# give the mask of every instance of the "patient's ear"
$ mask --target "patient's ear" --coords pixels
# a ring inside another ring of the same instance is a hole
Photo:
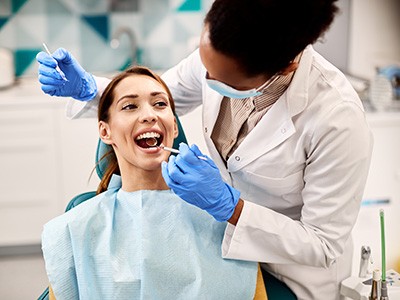
[[[98,125],[99,125],[99,136],[102,141],[106,144],[111,145],[112,143],[110,127],[109,127],[108,123],[104,122],[105,121],[100,121]]]

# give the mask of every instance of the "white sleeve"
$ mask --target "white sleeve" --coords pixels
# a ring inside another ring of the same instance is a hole
[[[97,113],[99,100],[104,90],[111,80],[107,78],[93,76],[95,80],[98,90],[95,98],[89,101],[81,101],[74,99],[70,98],[66,105],[66,116],[68,119],[91,118],[97,118]]]
[[[349,236],[356,221],[368,173],[372,149],[373,139],[363,113],[358,109],[351,109],[345,104],[332,109],[328,114],[324,114],[321,122],[317,122],[314,131],[310,135],[310,145],[304,175],[305,186],[301,194],[301,199],[303,203],[300,220],[295,220],[270,209],[245,200],[241,215],[236,226],[228,225],[222,247],[223,257],[279,264],[297,264],[318,267],[328,267],[339,257],[343,254]]]
[[[196,50],[175,66],[168,70],[161,76],[169,88],[173,97],[175,103],[176,113],[181,116],[186,114],[202,104],[202,86],[205,79],[206,70],[202,64],[198,50]]]

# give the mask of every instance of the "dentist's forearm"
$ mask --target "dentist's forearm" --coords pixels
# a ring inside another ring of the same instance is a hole
[[[231,217],[228,221],[230,224],[235,225],[236,225],[238,221],[241,214],[243,208],[244,202],[242,199],[239,199],[239,200]]]

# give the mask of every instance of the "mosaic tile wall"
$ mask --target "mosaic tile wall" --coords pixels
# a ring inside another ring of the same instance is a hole
[[[67,48],[88,71],[99,74],[121,70],[131,63],[134,51],[138,63],[149,66],[154,69],[165,69],[177,63],[189,53],[201,31],[202,24],[205,13],[211,5],[212,0],[0,0],[0,47],[5,47],[13,50],[15,58],[15,68],[17,76],[33,76],[37,74],[36,54],[41,50],[44,41],[52,52],[59,47]],[[120,44],[115,49],[110,46],[110,42],[120,28],[124,28],[119,38]],[[135,42],[133,47],[127,31],[133,33]],[[136,47],[136,51],[131,50]]]

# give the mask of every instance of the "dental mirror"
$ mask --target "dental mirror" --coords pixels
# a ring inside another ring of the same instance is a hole
[[[157,139],[155,138],[147,138],[146,140],[146,144],[150,147],[154,147],[157,146]]]

